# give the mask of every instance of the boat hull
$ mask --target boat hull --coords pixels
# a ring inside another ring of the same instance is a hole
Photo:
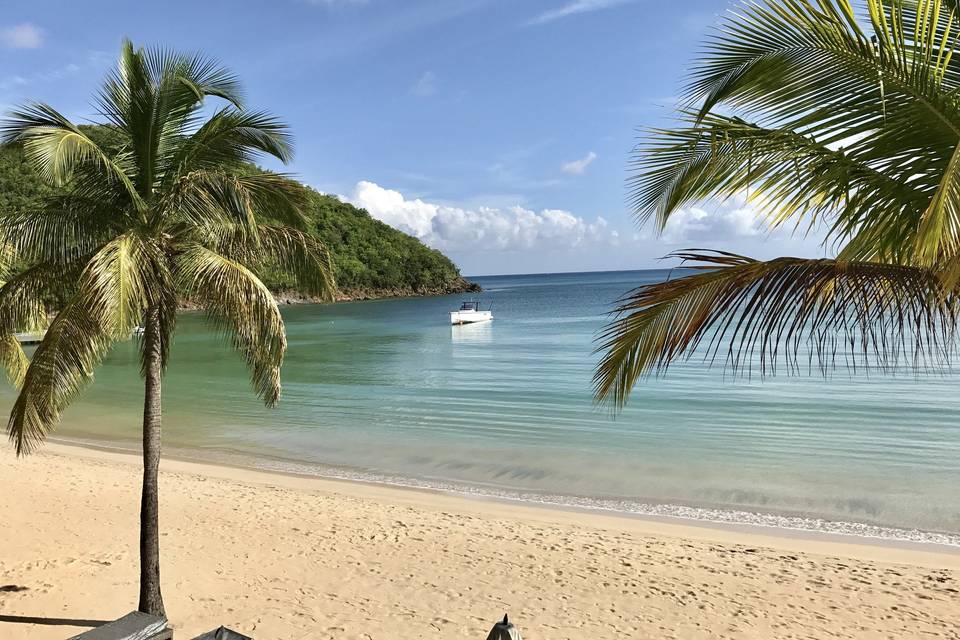
[[[44,331],[32,332],[19,332],[14,334],[19,343],[23,345],[37,345],[42,341],[47,331],[43,330]]]
[[[482,322],[487,322],[493,319],[491,311],[452,311],[450,314],[451,325],[455,325],[468,324]]]

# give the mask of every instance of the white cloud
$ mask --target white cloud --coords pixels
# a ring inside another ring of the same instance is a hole
[[[692,242],[711,243],[749,238],[769,234],[769,230],[759,212],[748,204],[745,196],[739,196],[726,203],[721,204],[709,211],[699,207],[689,207],[678,210],[671,215],[661,237],[668,243]]]
[[[633,0],[574,0],[562,6],[542,13],[530,20],[528,24],[534,25],[543,24],[574,15],[596,11],[613,7],[631,2]]]
[[[572,175],[579,175],[583,174],[587,167],[598,158],[596,152],[590,151],[583,157],[579,159],[565,163],[561,166],[561,170],[566,173]]]
[[[7,48],[22,49],[34,49],[38,48],[43,44],[44,36],[44,31],[29,22],[16,25],[0,29],[0,40]]]
[[[411,89],[411,92],[417,96],[426,97],[433,95],[437,92],[437,80],[436,76],[433,72],[428,70],[423,73]]]
[[[606,220],[599,216],[591,222],[564,210],[546,209],[538,212],[519,206],[503,208],[495,207],[462,208],[427,202],[420,199],[408,199],[401,193],[368,181],[361,181],[356,185],[352,196],[342,198],[368,211],[373,217],[420,239],[430,246],[443,250],[497,250],[566,249],[588,245],[612,244],[618,241],[616,234],[608,230]]]

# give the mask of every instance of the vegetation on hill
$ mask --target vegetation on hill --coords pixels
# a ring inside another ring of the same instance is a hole
[[[327,195],[312,192],[310,209],[307,214],[311,222],[311,230],[327,247],[333,257],[335,275],[341,299],[363,299],[383,297],[444,294],[471,290],[475,287],[462,278],[456,266],[440,252],[426,246],[418,240],[371,217],[366,211]],[[0,148],[0,213],[34,209],[40,206],[45,196],[53,192],[25,159],[20,148],[13,145],[5,145]],[[308,297],[297,290],[292,276],[278,269],[266,274],[265,283],[284,300],[301,300]],[[111,147],[109,130],[92,127],[82,127],[95,141],[105,147]]]
[[[313,232],[325,243],[334,256],[335,274],[342,296],[353,298],[440,294],[470,290],[475,287],[462,278],[456,266],[442,253],[428,247],[417,239],[371,217],[365,210],[357,208],[334,197],[313,192],[309,215]],[[292,288],[282,276],[277,276],[272,283],[279,289]]]

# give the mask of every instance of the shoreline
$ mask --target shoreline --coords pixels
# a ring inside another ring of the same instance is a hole
[[[960,625],[960,552],[788,535],[518,503],[177,460],[168,455],[161,460],[160,489],[161,576],[166,612],[177,637],[189,638],[222,625],[252,637],[285,640],[315,638],[412,640],[483,637],[506,611],[528,638],[618,640],[622,638],[764,640],[780,637],[828,637],[852,640],[882,637],[924,637],[947,640]],[[4,640],[62,640],[136,608],[141,470],[139,456],[48,442],[39,452],[17,459],[9,448],[0,453],[0,506],[9,535],[0,548],[0,634]]]
[[[253,466],[242,462],[257,460],[251,456],[237,455],[233,461],[192,456],[181,450],[163,453],[161,468],[173,472],[301,490],[320,491],[360,498],[388,499],[397,503],[420,507],[435,506],[440,502],[451,508],[469,508],[480,513],[506,515],[506,511],[515,511],[515,517],[580,524],[588,524],[595,519],[603,520],[606,525],[639,533],[724,542],[753,538],[764,546],[778,547],[778,542],[792,549],[816,553],[841,553],[831,546],[852,547],[854,557],[890,561],[891,554],[904,553],[904,563],[935,567],[949,566],[960,570],[960,546],[949,544],[752,523],[721,521],[674,515],[650,514],[570,504],[518,499],[507,496],[393,482],[319,474]],[[136,449],[97,442],[52,437],[42,447],[53,454],[139,466],[142,462]]]

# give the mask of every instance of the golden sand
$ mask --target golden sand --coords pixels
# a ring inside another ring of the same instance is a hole
[[[910,548],[704,527],[471,499],[456,496],[164,460],[161,479],[162,579],[167,611],[179,640],[223,624],[261,640],[320,638],[355,639],[458,638],[483,640],[493,620],[508,610],[527,640],[549,639],[888,638],[960,638],[960,554],[937,548]],[[139,469],[136,457],[50,444],[42,452],[18,461],[8,449],[0,452],[0,633],[2,640],[64,638],[90,628],[68,623],[113,619],[136,607]]]

